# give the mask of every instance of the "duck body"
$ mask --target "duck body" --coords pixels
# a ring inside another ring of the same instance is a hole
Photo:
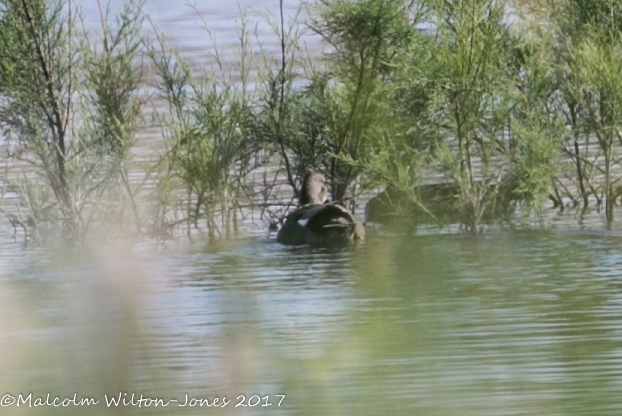
[[[353,239],[364,239],[364,229],[345,208],[338,205],[309,204],[301,207],[287,216],[284,224],[277,234],[277,242],[290,245],[296,245],[309,244],[314,245],[341,244]]]
[[[364,229],[346,209],[336,204],[323,204],[327,196],[323,175],[315,173],[306,177],[301,190],[300,201],[305,203],[287,216],[283,225],[277,235],[277,242],[289,245],[300,245],[305,244],[320,245],[343,244],[351,239],[364,239]]]

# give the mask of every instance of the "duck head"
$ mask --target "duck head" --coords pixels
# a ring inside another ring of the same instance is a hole
[[[329,202],[328,192],[326,186],[324,176],[320,173],[311,173],[306,175],[303,181],[299,196],[299,205],[301,206],[309,204],[323,204]]]

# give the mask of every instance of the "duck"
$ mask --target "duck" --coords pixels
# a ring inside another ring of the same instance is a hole
[[[330,203],[324,177],[321,173],[313,172],[306,175],[302,183],[299,196],[299,207],[287,216],[277,235],[277,242],[287,245],[319,245],[342,244],[352,240],[364,240],[364,227],[353,216],[350,212],[340,205]]]

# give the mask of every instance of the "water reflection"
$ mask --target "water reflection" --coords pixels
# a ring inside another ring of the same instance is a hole
[[[622,370],[621,235],[605,233],[512,232],[477,238],[466,236],[371,236],[365,243],[337,250],[304,247],[286,248],[266,238],[153,249],[124,246],[92,253],[50,253],[44,262],[41,253],[15,256],[20,267],[5,267],[0,282],[0,344],[3,352],[0,364],[2,391],[72,396],[74,392],[103,398],[103,393],[134,392],[183,401],[188,397],[226,397],[234,401],[216,414],[407,414],[412,415],[619,414]],[[282,406],[233,408],[239,394],[260,396],[286,394]],[[151,410],[181,414],[205,412],[206,408],[170,407]],[[61,413],[55,408],[33,409],[7,407],[8,413]],[[142,410],[129,405],[121,410],[130,414]],[[101,404],[94,412],[111,412]]]

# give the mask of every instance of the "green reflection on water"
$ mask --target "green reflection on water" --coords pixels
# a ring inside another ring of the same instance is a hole
[[[0,366],[2,391],[73,397],[73,393],[98,397],[120,391],[183,401],[185,396],[234,399],[225,409],[176,407],[148,409],[168,414],[224,414],[491,415],[536,414],[548,415],[619,414],[622,389],[621,236],[609,233],[507,232],[476,238],[468,236],[372,236],[364,243],[337,250],[302,247],[287,248],[266,240],[251,240],[145,252],[124,246],[77,256],[52,256],[63,260],[41,262],[42,252],[17,257],[22,266],[5,270],[0,277]],[[84,414],[85,408],[19,408],[5,407],[2,414]],[[271,395],[272,407],[234,408],[237,395]],[[113,413],[146,413],[144,408],[124,406]],[[89,413],[112,413],[102,404],[88,409]],[[279,409],[277,394],[287,395]]]

